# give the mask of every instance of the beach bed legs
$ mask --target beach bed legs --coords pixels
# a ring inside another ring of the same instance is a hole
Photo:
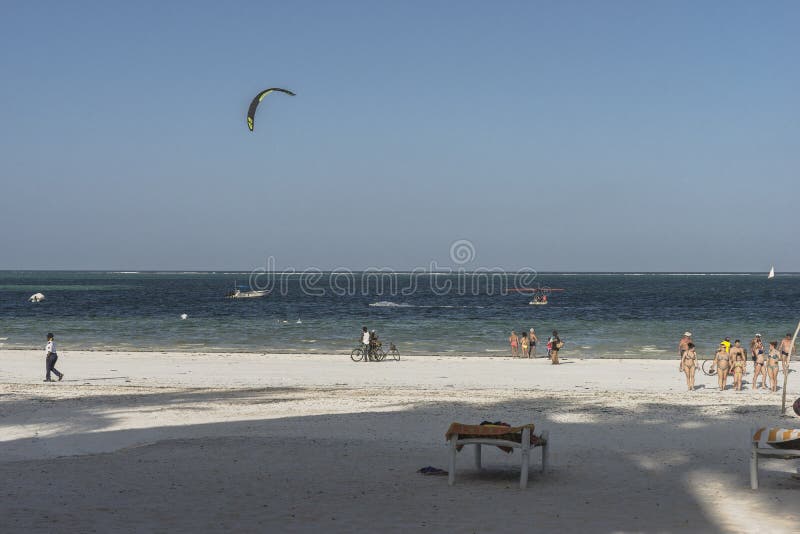
[[[530,429],[526,427],[523,431],[521,443],[487,437],[459,439],[457,434],[452,436],[448,442],[449,452],[448,484],[452,486],[455,482],[456,458],[459,446],[468,445],[474,445],[475,464],[478,470],[482,470],[481,446],[484,445],[517,448],[521,449],[521,461],[520,488],[524,490],[527,486],[531,451],[534,447],[530,443]],[[541,472],[545,474],[547,467],[549,443],[549,433],[545,430],[541,435],[543,444],[539,446],[541,450]]]
[[[800,460],[800,450],[788,449],[782,449],[770,447],[759,447],[759,442],[754,440],[753,437],[756,431],[755,429],[750,429],[751,452],[750,459],[750,475],[751,489],[755,490],[759,488],[758,473],[758,467],[759,457],[765,457],[789,460]]]

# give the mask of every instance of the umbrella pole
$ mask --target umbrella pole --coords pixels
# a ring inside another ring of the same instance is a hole
[[[791,362],[791,358],[794,348],[795,342],[800,332],[800,322],[798,325],[792,338],[792,342],[789,349],[789,353],[787,357],[787,365],[784,374],[782,400],[781,415],[785,415],[786,405],[787,386],[789,370],[789,366]]]

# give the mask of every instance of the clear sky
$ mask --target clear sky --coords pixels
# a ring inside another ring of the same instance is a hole
[[[468,267],[533,268],[539,270],[766,271],[773,262],[778,271],[799,271],[797,194],[800,189],[800,1],[588,1],[510,2],[456,1],[56,2],[3,0],[0,33],[0,269],[252,269],[274,255],[278,267],[414,267],[449,263],[450,243],[461,238],[473,241],[477,257]],[[254,134],[246,130],[245,113],[253,94],[271,85],[292,89],[298,96],[272,95],[260,107]]]

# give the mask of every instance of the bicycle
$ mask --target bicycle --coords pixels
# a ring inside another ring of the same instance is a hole
[[[714,359],[707,359],[702,362],[701,368],[703,372],[706,376],[716,376],[716,369],[714,365]]]
[[[387,354],[380,346],[375,346],[371,351],[371,355],[374,361],[378,362],[382,361],[386,358]]]
[[[352,361],[357,362],[362,361],[364,358],[364,352],[363,347],[359,346],[352,350],[350,356]]]
[[[382,349],[381,345],[376,346],[369,349],[369,355],[373,361],[379,362],[385,360],[387,357],[396,361],[400,361],[400,354],[396,346],[392,343],[390,343],[390,348],[388,352]],[[359,346],[352,350],[350,356],[352,361],[357,362],[364,360],[364,352],[363,347]]]
[[[376,361],[384,361],[387,357],[396,361],[400,361],[400,354],[397,348],[394,343],[390,343],[390,347],[388,352],[383,350],[381,344],[374,348],[373,355]]]

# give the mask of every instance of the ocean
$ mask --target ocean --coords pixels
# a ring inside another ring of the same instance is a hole
[[[402,354],[485,356],[509,355],[507,338],[512,330],[519,332],[533,327],[543,340],[556,328],[567,343],[561,355],[567,358],[676,358],[676,345],[683,331],[692,331],[701,356],[710,355],[725,336],[747,343],[757,331],[770,341],[793,331],[800,317],[800,273],[780,274],[768,281],[765,273],[539,273],[533,276],[528,273],[328,273],[265,275],[255,278],[249,273],[187,272],[76,272],[0,271],[0,349],[44,348],[46,333],[55,332],[61,353],[75,350],[176,351],[227,351],[346,354],[356,345],[362,325],[376,330],[382,340],[394,342]],[[247,285],[250,281],[273,289],[267,297],[254,299],[229,299],[224,297],[236,285]],[[529,306],[530,295],[511,290],[524,285],[548,292],[548,306]],[[30,303],[28,298],[39,291],[47,297],[42,303]]]

